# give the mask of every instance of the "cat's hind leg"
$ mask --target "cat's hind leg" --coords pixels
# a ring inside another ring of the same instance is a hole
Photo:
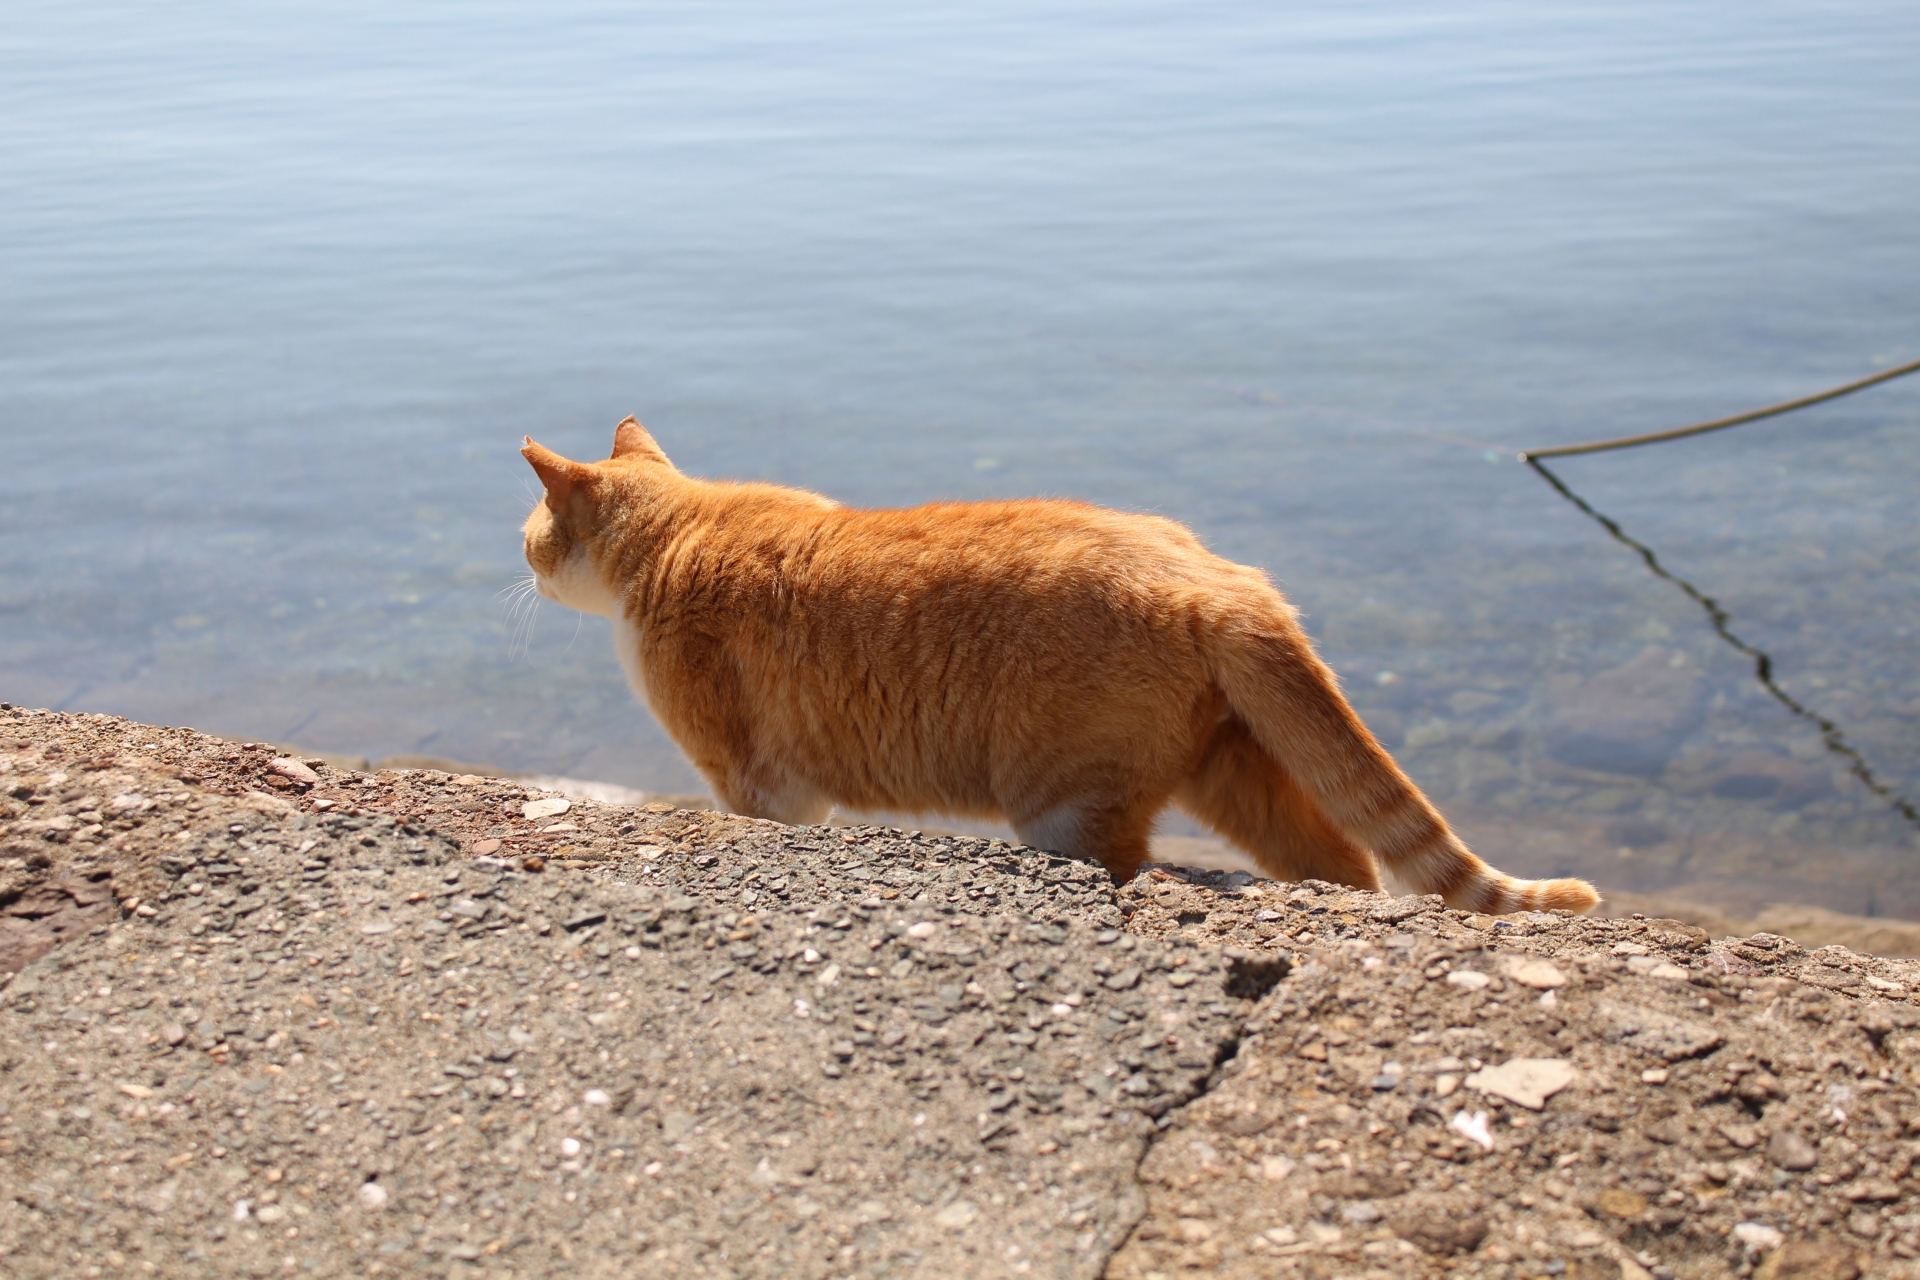
[[[1252,855],[1265,872],[1282,880],[1320,879],[1367,889],[1381,888],[1380,874],[1372,856],[1335,828],[1310,795],[1267,755],[1238,717],[1228,716],[1216,725],[1198,764],[1174,798],[1175,805]]]
[[[1321,662],[1287,607],[1274,592],[1267,602],[1245,596],[1243,611],[1222,617],[1210,640],[1209,660],[1219,690],[1262,750],[1309,796],[1330,825],[1370,853],[1380,869],[1415,892],[1439,894],[1450,907],[1496,914],[1522,910],[1590,910],[1600,899],[1591,885],[1576,879],[1525,881],[1500,873],[1473,854],[1427,798],[1380,745],[1341,694],[1334,673]]]
[[[1041,812],[1012,818],[1019,840],[1030,846],[1070,856],[1096,858],[1121,884],[1131,879],[1147,859],[1152,822],[1164,802],[1109,805],[1096,804],[1062,805]]]

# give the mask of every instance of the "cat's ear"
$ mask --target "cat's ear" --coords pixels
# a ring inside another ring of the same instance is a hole
[[[672,466],[666,456],[643,426],[633,416],[628,416],[616,428],[610,459],[628,461],[651,462]]]
[[[599,479],[591,466],[570,460],[536,443],[529,437],[525,437],[522,453],[536,471],[545,487],[547,507],[557,515],[563,512],[579,497],[584,497]]]

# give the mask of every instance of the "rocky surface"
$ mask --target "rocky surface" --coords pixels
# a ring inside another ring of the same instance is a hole
[[[1835,1276],[1919,1276],[1920,1100],[1908,1076],[1920,1051],[1919,965],[1761,935],[1718,939],[1675,920],[1468,916],[1424,900],[1159,866],[1117,889],[1098,868],[999,842],[869,827],[791,828],[714,813],[569,800],[517,782],[417,769],[368,774],[121,719],[0,711],[0,1100],[0,1274],[13,1275],[1096,1275]]]

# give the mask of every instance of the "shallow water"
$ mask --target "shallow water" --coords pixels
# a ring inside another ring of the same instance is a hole
[[[373,756],[414,752],[680,791],[698,780],[623,690],[603,624],[544,609],[522,651],[499,593],[520,574],[516,528],[532,496],[518,436],[597,457],[619,416],[636,411],[686,471],[807,485],[854,504],[1051,493],[1181,518],[1224,554],[1268,568],[1296,600],[1368,719],[1481,850],[1515,871],[1577,871],[1623,889],[1696,888],[1739,906],[1777,899],[1920,917],[1919,841],[1758,686],[1685,600],[1500,450],[1674,426],[1802,393],[1920,355],[1912,302],[1920,293],[1920,18],[1899,4],[1716,6],[1361,5],[1278,15],[1259,5],[1165,6],[649,6],[505,6],[13,6],[0,46],[0,329],[0,696]],[[1920,673],[1912,654],[1920,571],[1920,377],[1787,418],[1693,441],[1558,464],[1568,482],[1725,604],[1799,697],[1838,721],[1891,785],[1920,793]]]

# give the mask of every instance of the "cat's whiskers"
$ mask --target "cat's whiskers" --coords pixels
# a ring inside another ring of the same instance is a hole
[[[538,584],[534,575],[529,574],[502,591],[496,598],[507,604],[510,626],[508,658],[529,653],[531,635],[539,604]]]

